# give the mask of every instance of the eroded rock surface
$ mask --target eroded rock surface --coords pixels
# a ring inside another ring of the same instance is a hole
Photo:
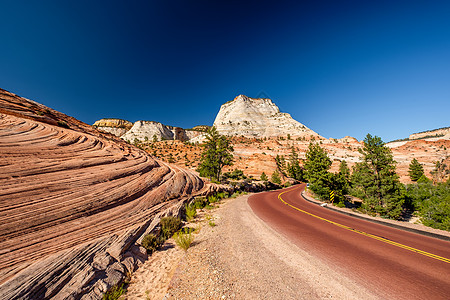
[[[111,119],[102,119],[97,121],[93,124],[98,130],[109,133],[114,134],[114,135],[119,137],[126,133],[133,125],[134,124],[126,120],[109,118]]]
[[[145,152],[127,144],[111,135],[103,134],[82,122],[34,102],[0,89],[0,230],[0,299],[38,299],[54,297],[61,299],[98,299],[109,288],[135,269],[146,257],[145,251],[136,242],[142,234],[151,230],[158,224],[158,218],[166,214],[178,214],[183,203],[195,194],[205,193],[209,188],[199,177],[184,169],[155,160]]]
[[[445,137],[445,139],[450,139],[450,127],[445,127],[447,128],[443,128],[432,130],[426,131],[418,133],[411,134],[409,137],[410,140],[420,139],[438,137]]]
[[[218,114],[213,124],[221,134],[232,136],[241,135],[248,137],[262,137],[285,136],[289,134],[296,137],[309,137],[311,136],[318,137],[319,135],[299,122],[295,120],[287,113],[281,113],[278,107],[269,99],[255,99],[240,95],[233,100],[222,105]]]

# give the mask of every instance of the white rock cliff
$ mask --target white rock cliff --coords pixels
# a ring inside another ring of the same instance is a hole
[[[282,113],[276,105],[269,99],[260,99],[250,98],[243,95],[239,95],[233,100],[222,105],[218,114],[213,124],[221,134],[230,136],[241,135],[251,137],[262,137],[285,136],[289,134],[293,137],[320,137],[319,135],[299,122],[295,120],[287,113]]]

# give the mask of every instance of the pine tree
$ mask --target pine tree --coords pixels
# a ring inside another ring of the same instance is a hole
[[[285,170],[286,168],[286,164],[284,156],[277,155],[275,158],[275,163],[276,161],[277,168],[282,175],[285,176],[286,176]]]
[[[417,181],[423,174],[424,176],[424,170],[422,165],[414,158],[411,162],[409,166],[409,170],[408,172],[410,177],[412,181]]]
[[[323,199],[329,199],[329,194],[332,189],[333,174],[329,173],[328,171],[332,163],[326,152],[316,143],[311,142],[308,147],[306,154],[306,160],[304,164],[305,177],[310,184],[310,189],[320,197]]]
[[[350,186],[350,170],[345,160],[340,161],[339,172],[337,175],[339,177],[338,180],[340,184],[340,188],[342,191],[342,192],[344,195],[348,193]]]
[[[271,181],[276,184],[281,184],[281,180],[279,172],[276,170],[272,173],[271,177]]]
[[[300,167],[299,162],[298,155],[293,146],[291,149],[291,153],[289,158],[289,162],[287,164],[287,174],[292,178],[301,181],[303,180],[303,169]]]
[[[264,173],[266,172],[263,172],[260,177],[260,180],[265,182],[268,181],[268,178],[266,174]]]
[[[200,176],[205,177],[219,181],[223,166],[232,166],[233,156],[232,154],[233,148],[230,141],[227,137],[219,134],[215,127],[211,127],[207,132],[206,138],[206,142],[204,145],[204,150],[201,156],[200,163],[198,169],[197,169],[200,174]]]
[[[368,134],[364,141],[364,147],[358,150],[362,155],[362,162],[355,164],[352,176],[353,192],[354,195],[363,199],[363,205],[366,210],[370,212],[375,212],[396,219],[400,217],[402,210],[402,206],[404,201],[400,191],[401,187],[398,176],[395,172],[395,163],[391,151],[383,142],[379,137]]]
[[[349,181],[350,179],[350,170],[345,160],[342,160],[340,163],[339,170],[339,174],[341,174],[345,179]]]

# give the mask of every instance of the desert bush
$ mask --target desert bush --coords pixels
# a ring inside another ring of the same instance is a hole
[[[237,191],[235,192],[229,197],[234,198],[235,198],[239,196],[248,194],[247,192],[243,191]]]
[[[57,121],[58,126],[65,128],[70,128],[68,124],[64,121]]]
[[[204,207],[208,204],[206,197],[196,197],[191,204],[193,206],[197,209],[200,209]]]
[[[209,204],[210,203],[215,203],[219,201],[218,197],[214,195],[212,195],[208,197]]]
[[[181,227],[182,223],[180,219],[172,216],[167,216],[169,217],[165,217],[160,220],[162,234],[165,238],[169,238],[173,236],[174,233],[178,231]]]
[[[141,243],[143,247],[147,250],[147,252],[151,254],[152,252],[156,251],[158,247],[162,244],[160,239],[156,236],[153,234],[146,234],[143,238]]]
[[[185,228],[185,229],[175,233],[173,237],[177,246],[178,246],[186,251],[191,245],[194,239],[194,237],[192,234],[192,230],[188,228]]]
[[[187,221],[191,221],[196,217],[197,213],[196,208],[195,206],[191,204],[192,205],[187,205],[185,206],[186,210],[186,219]]]
[[[215,227],[216,226],[215,222],[211,220],[210,220],[208,224],[210,225],[208,226]]]
[[[335,204],[336,206],[341,208],[345,207],[345,206],[344,202],[339,202]]]
[[[125,284],[123,283],[119,284],[117,284],[110,288],[103,296],[103,300],[114,300],[119,299],[120,296],[124,294],[125,294],[126,290],[124,287]]]
[[[216,196],[219,200],[220,199],[228,198],[229,194],[226,192],[219,192],[221,193],[217,193]]]

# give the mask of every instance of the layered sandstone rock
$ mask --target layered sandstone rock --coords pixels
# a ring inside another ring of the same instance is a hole
[[[161,140],[178,140],[185,141],[189,139],[186,132],[183,128],[177,127],[167,126],[161,123],[152,121],[138,121],[133,124],[131,129],[121,136],[122,139],[132,142],[136,139],[141,142],[146,141],[151,141],[155,138],[160,141]]]
[[[209,187],[196,175],[183,169],[154,159],[145,152],[109,135],[105,136],[94,128],[73,118],[0,89],[0,273],[0,299],[99,299],[105,291],[135,269],[146,257],[145,251],[137,242],[144,233],[155,229],[161,216],[178,213],[183,204],[195,194],[207,192]]]
[[[287,113],[281,113],[278,107],[269,99],[256,99],[247,97],[243,95],[240,95],[233,100],[222,105],[218,114],[213,124],[221,134],[232,136],[261,137],[286,136],[289,134],[294,137],[319,137],[319,135],[304,125],[296,121]]]
[[[450,137],[450,127],[445,127],[447,128],[442,128],[434,130],[426,131],[418,133],[411,134],[409,137],[410,140],[422,139],[427,138],[442,137],[445,139],[449,139]]]
[[[113,134],[119,137],[126,133],[133,125],[134,124],[126,120],[109,118],[107,119],[102,119],[97,121],[92,125],[95,127],[99,130],[105,132]]]

